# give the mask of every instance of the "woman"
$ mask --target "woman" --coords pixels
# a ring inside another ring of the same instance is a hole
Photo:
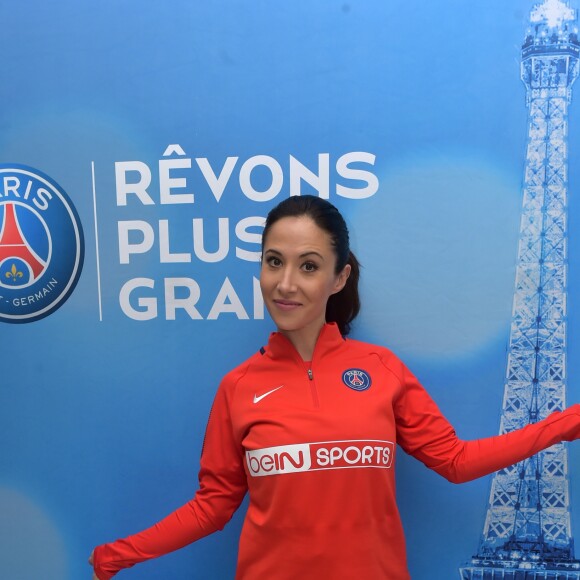
[[[314,196],[297,196],[284,200],[269,213],[263,234],[260,282],[265,304],[277,327],[266,346],[226,376],[218,390],[209,419],[201,458],[200,487],[194,499],[148,530],[122,540],[97,547],[91,557],[97,580],[109,580],[118,570],[182,547],[225,526],[249,490],[250,501],[240,540],[236,578],[245,580],[337,578],[408,579],[403,532],[395,500],[394,452],[396,444],[451,481],[462,483],[520,461],[555,443],[580,437],[580,404],[519,430],[484,440],[461,442],[433,401],[405,366],[388,349],[344,338],[359,309],[357,260],[350,251],[347,226],[335,206]]]

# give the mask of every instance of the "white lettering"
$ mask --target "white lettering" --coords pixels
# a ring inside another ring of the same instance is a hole
[[[272,200],[282,191],[285,175],[280,163],[274,157],[267,155],[256,155],[244,160],[238,172],[238,179],[241,192],[251,201],[264,202]],[[346,153],[339,157],[334,164],[336,175],[348,183],[336,183],[335,194],[353,199],[362,199],[372,196],[379,190],[379,180],[372,170],[377,157],[369,152],[356,151]],[[188,177],[179,171],[192,169],[192,159],[185,157],[185,153],[179,145],[169,145],[158,163],[159,179],[159,204],[194,204],[195,193],[183,191],[188,185]],[[305,183],[322,198],[329,199],[332,179],[331,170],[331,157],[329,153],[319,153],[317,157],[318,167],[310,168],[293,155],[289,155],[288,179],[290,196],[302,195]],[[116,197],[118,206],[127,206],[130,193],[134,195],[142,205],[151,205],[155,203],[148,190],[152,182],[152,171],[146,163],[138,161],[115,162]],[[221,166],[214,168],[207,157],[195,158],[195,162],[214,199],[219,203],[239,163],[239,156],[227,156]],[[19,197],[19,182],[11,176],[5,184],[5,192]],[[351,185],[348,181],[360,182]]]
[[[179,156],[185,156],[185,152],[182,147],[178,144],[170,144],[166,149],[163,154],[164,157],[169,157],[174,154],[178,155]]]
[[[351,466],[390,467],[392,456],[392,443],[384,442],[380,445],[370,445],[363,442],[338,442],[331,446],[323,444],[311,444],[311,449],[315,449],[316,464],[321,468],[342,468]]]
[[[196,161],[205,179],[208,184],[213,195],[217,202],[219,202],[233,172],[235,166],[238,160],[238,157],[228,157],[218,177],[216,176],[207,158],[196,158]]]
[[[305,181],[315,189],[323,199],[329,199],[330,176],[330,165],[329,161],[330,157],[328,153],[318,155],[318,159],[319,169],[317,174],[312,171],[291,155],[290,158],[290,196],[301,195],[301,180]]]
[[[263,228],[265,224],[265,217],[252,216],[243,219],[236,225],[235,232],[238,239],[244,242],[256,244],[259,248],[255,251],[251,251],[240,248],[236,248],[236,256],[240,259],[252,262],[259,262],[261,258],[261,250],[262,232],[258,233],[248,231],[249,228],[256,227]]]
[[[150,169],[145,163],[137,161],[132,161],[128,162],[115,162],[116,189],[117,206],[127,206],[127,195],[132,193],[136,195],[143,205],[154,205],[154,201],[147,192],[147,188],[151,183],[152,177]],[[139,177],[138,181],[131,183],[127,182],[127,174],[131,172],[136,172]]]
[[[33,180],[27,179],[24,194],[22,195],[19,190],[22,184],[19,178],[14,176],[3,176],[2,183],[3,190],[0,194],[0,198],[4,197],[13,196],[20,199],[28,200],[32,192]],[[49,202],[53,196],[51,192],[42,186],[35,190],[33,195],[32,204],[42,211],[46,210],[49,206]]]
[[[246,452],[247,462],[250,473],[257,476],[298,471],[355,468],[391,468],[394,444],[387,441],[377,441],[378,445],[373,441],[356,441],[345,441],[325,442],[280,446]],[[381,450],[375,457],[374,450]],[[304,453],[304,458],[301,457],[299,451]],[[292,464],[289,468],[287,464],[289,460]]]
[[[20,186],[20,181],[17,177],[13,176],[5,176],[3,179],[3,190],[6,197],[11,193],[16,197],[20,198],[20,195],[18,191],[18,187]]]
[[[33,295],[17,298],[12,299],[13,306],[25,306],[33,303],[43,298],[47,295],[52,291],[54,287],[58,285],[58,281],[53,277],[47,284]],[[0,301],[3,297],[0,294]]]
[[[154,237],[154,231],[150,224],[144,221],[138,220],[132,220],[128,221],[118,221],[118,227],[119,249],[119,259],[121,264],[129,264],[131,254],[142,254],[148,252],[153,247]],[[129,239],[131,232],[139,232],[142,236],[141,241],[131,243]]]
[[[321,447],[323,448],[319,448],[316,452],[317,461],[318,465],[323,466],[323,467],[328,465],[329,463],[329,451],[327,448]]]
[[[193,244],[195,255],[202,261],[210,263],[218,262],[224,259],[229,252],[229,218],[218,218],[218,249],[212,253],[207,252],[204,247],[204,220],[196,217],[193,221]]]
[[[48,202],[52,197],[52,193],[42,187],[37,190],[37,197],[33,198],[33,203],[38,209],[42,210],[46,210],[49,204]]]
[[[32,187],[32,180],[28,180],[27,187],[26,185],[26,190],[24,195],[24,199],[27,200],[28,200]]]
[[[172,254],[170,250],[169,239],[169,224],[168,220],[159,220],[159,227],[160,261],[162,263],[187,263],[191,262],[191,253],[176,253]]]
[[[367,183],[367,187],[361,188],[352,188],[337,184],[336,189],[336,193],[341,196],[352,199],[362,199],[370,197],[378,191],[379,184],[378,179],[372,172],[361,169],[351,168],[349,164],[356,163],[366,163],[370,165],[374,165],[376,156],[372,154],[364,152],[352,152],[344,155],[339,158],[336,165],[337,173],[342,177],[352,180],[359,180]]]
[[[230,312],[236,314],[238,319],[250,319],[242,304],[229,279],[226,277],[214,302],[208,316],[208,320],[217,319],[221,313]]]
[[[157,301],[155,297],[139,297],[137,303],[142,310],[138,310],[132,307],[130,299],[134,289],[141,288],[154,288],[154,280],[147,278],[135,278],[125,283],[121,289],[119,299],[121,308],[125,315],[132,319],[141,321],[153,319],[157,317]]]
[[[256,476],[260,476],[271,475],[281,473],[291,473],[303,471],[307,471],[311,466],[309,444],[298,444],[266,448],[258,450],[246,452],[246,461],[251,475]]]
[[[345,461],[349,464],[353,464],[358,463],[361,459],[361,451],[357,447],[351,446],[345,449],[343,453]],[[349,459],[349,454],[351,452],[351,456]]]
[[[373,448],[370,446],[364,446],[361,455],[363,464],[364,463],[371,463],[373,454]]]
[[[121,264],[130,264],[132,255],[148,253],[153,247],[156,240],[156,235],[152,225],[142,220],[127,220],[118,222],[118,229],[119,259]],[[214,240],[216,236],[210,236],[205,234],[206,227],[204,218],[193,218],[192,223],[192,236],[191,247],[197,259],[206,263],[214,263],[222,261],[230,254],[230,223],[229,218],[218,218],[217,229],[217,248],[213,251],[207,251],[206,246],[206,238]],[[235,227],[235,234],[241,241],[259,246],[254,251],[235,246],[235,257],[246,261],[259,262],[261,257],[261,232],[251,232],[249,228],[263,228],[264,218],[256,216],[242,219]],[[171,224],[169,220],[159,220],[157,225],[158,231],[160,263],[191,263],[193,252],[178,252],[172,250]]]
[[[204,318],[197,306],[201,296],[201,289],[197,281],[191,278],[184,277],[164,278],[161,285],[163,290],[155,291],[157,287],[154,279],[140,277],[126,281],[120,291],[119,300],[123,313],[135,320],[150,320],[158,317],[158,309],[164,308],[165,320],[176,320],[180,309],[186,312],[191,320],[200,320]],[[220,288],[207,317],[208,320],[214,320],[224,313],[234,313],[239,320],[248,320],[249,316],[230,280],[226,277]],[[259,287],[259,281],[253,276],[252,281],[254,319],[264,319],[264,308]]]
[[[239,177],[239,182],[243,193],[250,199],[257,202],[263,202],[272,200],[281,191],[283,183],[283,172],[279,163],[272,157],[263,155],[259,155],[250,158],[241,166]],[[259,166],[264,166],[271,172],[271,183],[265,190],[261,191],[255,189],[251,182],[251,172]]]
[[[174,169],[187,169],[191,168],[191,159],[163,159],[159,161],[160,198],[161,204],[190,204],[194,203],[194,193],[172,193],[172,190],[186,187],[186,178],[170,177],[170,171]]]
[[[383,462],[385,465],[389,465],[391,461],[391,450],[389,447],[385,447],[383,450]]]
[[[199,286],[195,280],[188,278],[167,278],[165,281],[165,300],[166,320],[176,320],[176,310],[179,308],[185,310],[191,319],[202,319],[201,315],[195,307],[200,297],[201,292]],[[176,298],[176,288],[186,288],[188,292],[186,296],[182,298]]]

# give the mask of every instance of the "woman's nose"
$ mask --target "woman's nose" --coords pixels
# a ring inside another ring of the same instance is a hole
[[[295,291],[296,287],[295,272],[290,267],[286,267],[281,270],[280,275],[278,282],[278,288],[280,292],[287,293]]]

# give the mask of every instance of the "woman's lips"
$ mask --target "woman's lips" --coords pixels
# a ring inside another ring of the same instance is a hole
[[[288,311],[293,310],[302,305],[298,302],[286,300],[273,300],[274,304],[280,309],[284,311]]]

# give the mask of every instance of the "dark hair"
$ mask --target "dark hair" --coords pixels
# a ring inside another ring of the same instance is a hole
[[[343,290],[329,297],[326,308],[326,322],[336,322],[342,334],[347,335],[350,330],[350,324],[358,314],[360,307],[360,301],[358,289],[360,270],[359,262],[350,250],[348,229],[343,217],[335,206],[322,198],[310,195],[290,196],[281,202],[270,211],[267,216],[262,238],[262,248],[272,225],[282,218],[306,216],[313,220],[316,225],[330,235],[331,241],[336,257],[336,264],[335,273],[339,274],[348,263],[351,267],[351,271]]]

